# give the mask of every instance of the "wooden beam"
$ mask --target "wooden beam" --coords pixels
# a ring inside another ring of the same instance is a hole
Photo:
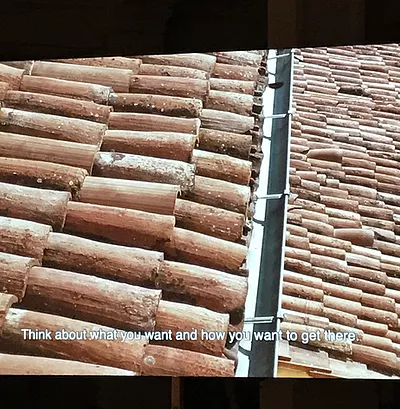
[[[282,361],[279,361],[278,366],[278,372],[277,377],[280,378],[311,378],[313,377],[309,374],[307,369],[303,366],[297,365],[295,364]],[[283,409],[281,405],[280,407],[282,409]]]

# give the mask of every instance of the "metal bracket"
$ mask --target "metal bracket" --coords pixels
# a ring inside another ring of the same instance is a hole
[[[283,194],[269,194],[265,196],[259,196],[255,195],[256,200],[261,199],[271,200],[278,199],[282,198]]]
[[[286,196],[290,196],[290,191],[285,189],[286,190],[282,193],[274,194],[268,194],[265,196],[259,196],[255,195],[257,201],[258,198],[259,199],[273,200],[274,199],[281,199],[281,198]]]
[[[273,323],[276,318],[277,317],[271,316],[267,316],[265,317],[254,317],[248,318],[244,320],[244,323],[267,323],[265,324]]]
[[[273,57],[268,57],[267,60],[272,60],[282,58],[288,56],[292,55],[290,54],[292,53],[289,53],[285,54],[277,55]]]
[[[270,324],[276,321],[280,321],[283,320],[283,316],[279,310],[276,316],[255,317],[251,317],[244,320],[244,323],[265,324]]]
[[[288,115],[293,116],[295,113],[295,109],[292,109],[287,112],[288,113],[280,114],[275,114],[262,117],[265,119],[279,119],[286,118]]]
[[[289,114],[287,113],[283,114],[276,114],[272,115],[264,116],[264,119],[279,119],[284,118]]]
[[[249,357],[251,353],[252,352],[240,346],[240,343],[238,347],[238,348],[241,353],[246,356]]]
[[[282,193],[274,194],[268,194],[265,196],[260,196],[254,195],[256,196],[256,200],[260,199],[271,200],[275,200],[283,198],[292,196],[292,194],[288,189],[284,189],[286,190]],[[253,217],[252,221],[257,224],[264,226],[265,226],[266,222],[265,220],[261,220],[254,218]]]
[[[280,321],[283,321],[284,317],[284,316],[281,309],[279,309],[276,316],[276,319]]]
[[[265,220],[261,220],[254,218],[253,217],[252,221],[257,224],[264,226],[265,226],[266,221]]]

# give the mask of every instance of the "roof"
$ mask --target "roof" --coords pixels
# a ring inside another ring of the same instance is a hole
[[[388,45],[348,46],[296,50],[299,61],[295,64],[294,79],[294,106],[296,110],[292,124],[290,173],[291,197],[289,206],[282,306],[286,313],[281,329],[297,332],[322,332],[321,340],[311,340],[306,344],[281,342],[281,360],[305,366],[310,376],[320,376],[321,372],[342,377],[369,377],[398,376],[400,372],[400,189],[400,106],[399,102],[400,80],[400,47],[397,43]],[[326,342],[324,335],[325,330],[356,334],[355,342]]]
[[[258,51],[203,54],[92,58],[50,61],[5,62],[0,65],[0,309],[0,373],[106,373],[146,375],[234,376],[236,356],[226,348],[226,332],[242,328],[247,288],[246,257],[253,186],[258,174],[260,159],[260,98],[264,85],[265,55]],[[198,331],[198,339],[179,341],[174,338],[148,341],[145,331],[162,331],[176,335],[177,331]],[[201,330],[224,333],[221,339],[201,339]],[[62,329],[75,336],[74,340],[63,339]],[[104,339],[89,339],[92,333],[104,333]],[[31,334],[23,329],[39,330]]]

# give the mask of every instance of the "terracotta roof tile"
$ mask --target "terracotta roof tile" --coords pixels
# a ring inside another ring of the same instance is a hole
[[[113,90],[110,86],[106,86],[98,84],[93,84],[85,82],[80,82],[73,80],[67,80],[55,78],[30,75],[23,75],[21,82],[20,91],[38,93],[46,95],[53,95],[94,102],[100,104],[107,104],[110,96]]]
[[[90,364],[82,362],[63,359],[47,358],[36,356],[32,356],[9,354],[0,354],[0,374],[5,375],[92,375],[97,375],[132,376],[137,375],[135,372],[96,364]]]
[[[52,115],[7,108],[1,108],[0,113],[0,129],[2,132],[15,133],[65,141],[96,145],[100,144],[102,137],[107,129],[106,125],[86,120],[73,118],[66,119],[64,116]]]
[[[46,114],[61,115],[67,117],[83,119],[101,123],[107,123],[112,108],[107,106],[101,105],[91,101],[77,100],[61,96],[43,94],[31,92],[11,91],[10,90],[4,95],[3,101],[3,105],[8,108],[12,108],[20,110],[35,112]]]
[[[126,357],[121,365],[124,369],[140,373],[141,369],[141,363],[147,342],[145,338],[138,340],[131,341],[127,340],[118,344],[112,341],[104,339],[96,340],[92,340],[89,344],[83,340],[75,340],[71,348],[71,342],[48,340],[43,340],[40,346],[37,340],[23,339],[21,328],[36,328],[43,331],[47,329],[54,333],[61,327],[68,331],[82,332],[85,331],[112,331],[112,328],[91,323],[81,321],[60,316],[25,310],[15,308],[11,308],[8,312],[6,320],[2,328],[2,331],[6,348],[12,350],[11,345],[18,345],[19,349],[28,354],[52,357],[57,354],[71,360],[79,360],[79,356],[85,356],[85,362],[95,364],[113,366],[115,361],[120,356]],[[99,351],[103,351],[98,358]],[[43,360],[43,365],[47,360]]]
[[[141,64],[141,60],[137,59],[122,57],[100,57],[96,58],[81,58],[71,59],[49,60],[54,62],[67,63],[75,65],[81,65],[97,67],[105,67],[114,68],[127,69],[133,72],[133,74],[137,74],[139,70]],[[34,61],[31,62],[34,63]]]
[[[110,87],[112,87],[115,92],[129,92],[131,77],[133,73],[131,69],[112,68],[101,66],[92,66],[73,64],[69,64],[57,62],[41,61],[35,61],[30,75],[73,81],[80,81],[93,84],[98,84]]]
[[[4,132],[0,132],[0,151],[1,157],[32,160],[36,161],[45,162],[48,157],[52,157],[52,162],[78,168],[84,169],[91,173],[95,156],[98,151],[98,147],[93,145],[42,138],[16,134],[12,134]]]

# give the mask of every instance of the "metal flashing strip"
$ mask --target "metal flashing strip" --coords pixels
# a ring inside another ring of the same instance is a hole
[[[269,319],[273,317],[277,317],[281,309],[286,228],[286,220],[289,198],[289,175],[291,120],[294,112],[292,108],[292,94],[294,51],[286,49],[277,51],[275,82],[284,84],[279,88],[275,89],[273,115],[269,116],[272,120],[270,159],[266,207],[264,221],[252,220],[264,226],[257,297],[253,332],[278,332],[280,327],[280,319]],[[278,350],[276,342],[268,342],[253,339],[249,356],[249,377],[275,377],[277,373]]]

